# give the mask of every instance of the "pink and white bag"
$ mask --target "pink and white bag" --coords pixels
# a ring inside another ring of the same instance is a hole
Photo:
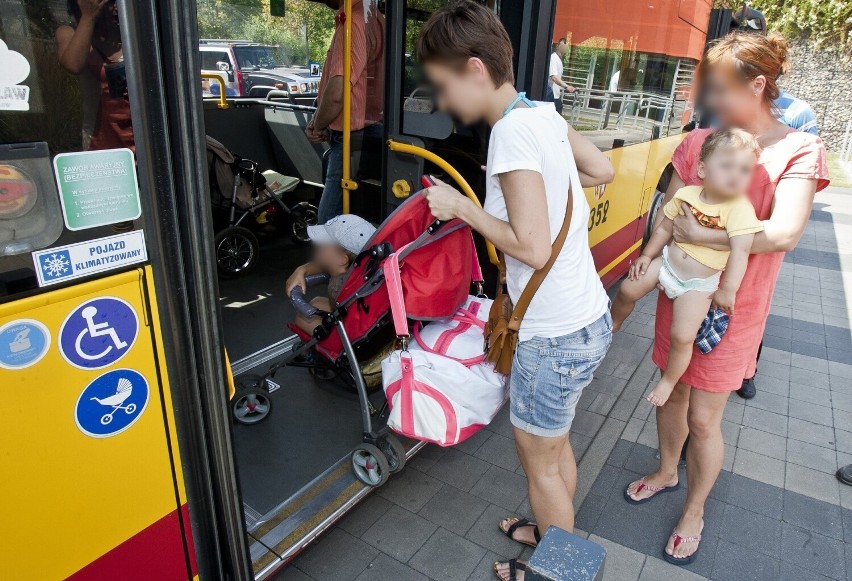
[[[382,378],[389,409],[388,425],[392,430],[405,436],[446,446],[454,445],[468,438],[490,422],[505,402],[508,395],[506,377],[496,372],[492,363],[484,362],[484,330],[492,300],[471,296],[451,318],[430,322],[424,326],[418,322],[414,328],[412,342],[409,336],[397,256],[393,255],[383,265],[397,335],[407,343],[407,348],[395,351],[382,362]],[[474,257],[475,273],[479,270],[478,260]]]

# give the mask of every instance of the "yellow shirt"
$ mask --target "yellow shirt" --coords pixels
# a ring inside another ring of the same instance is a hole
[[[686,201],[694,215],[703,226],[726,231],[729,238],[740,235],[752,234],[763,230],[762,222],[756,217],[754,208],[746,196],[742,195],[719,204],[711,204],[701,200],[702,186],[685,186],[677,191],[671,201],[662,208],[667,218],[672,219],[683,213],[681,204]],[[678,247],[694,259],[707,267],[721,271],[725,269],[730,252],[686,243],[676,243]]]

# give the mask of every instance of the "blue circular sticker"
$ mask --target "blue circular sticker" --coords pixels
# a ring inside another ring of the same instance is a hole
[[[50,345],[50,334],[46,326],[39,321],[28,319],[19,319],[0,326],[0,368],[11,369],[23,369],[35,364],[44,357]]]
[[[124,300],[114,297],[99,297],[88,301],[78,306],[65,320],[60,330],[58,342],[62,356],[73,366],[83,369],[98,369],[113,364],[129,352],[137,337],[139,325],[135,310]]]
[[[136,371],[128,369],[116,369],[99,376],[85,388],[78,399],[75,410],[75,420],[78,427],[84,434],[98,438],[110,437],[127,429],[139,419],[148,403],[149,389],[146,379]]]

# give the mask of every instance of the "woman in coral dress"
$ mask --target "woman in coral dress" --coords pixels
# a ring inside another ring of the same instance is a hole
[[[677,565],[692,563],[700,547],[705,502],[720,472],[724,455],[721,421],[729,394],[741,387],[743,378],[754,376],[757,354],[770,309],[771,300],[785,253],[796,246],[807,224],[816,192],[828,185],[824,145],[818,137],[790,129],[776,119],[772,103],[780,92],[776,82],[787,66],[787,48],[783,38],[735,32],[720,40],[710,49],[698,69],[708,105],[723,126],[741,127],[756,136],[763,150],[748,195],[765,229],[754,238],[746,275],[737,294],[736,311],[731,315],[729,329],[717,347],[706,356],[696,350],[688,369],[665,405],[657,409],[660,462],[658,470],[629,485],[624,496],[631,503],[648,502],[658,493],[677,488],[679,455],[688,434],[690,439],[687,455],[688,494],[680,517],[664,546],[662,557]],[[682,186],[702,183],[697,173],[699,149],[712,128],[692,131],[675,151],[672,161],[675,171],[668,189],[666,201]],[[676,220],[674,239],[704,246],[726,247],[725,232],[701,227],[688,211]],[[653,360],[661,369],[666,367],[673,302],[661,293],[658,300]]]

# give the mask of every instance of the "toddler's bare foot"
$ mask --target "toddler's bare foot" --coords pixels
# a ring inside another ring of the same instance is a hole
[[[665,382],[661,379],[646,399],[650,402],[650,403],[658,407],[663,406],[669,398],[676,384]]]

